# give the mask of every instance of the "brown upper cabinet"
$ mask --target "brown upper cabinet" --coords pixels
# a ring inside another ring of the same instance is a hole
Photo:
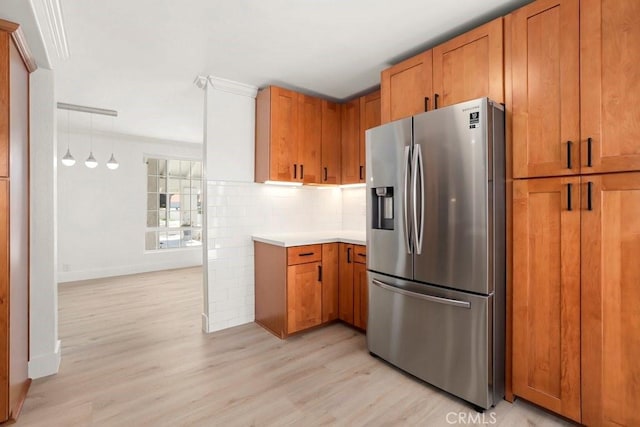
[[[381,92],[378,90],[360,97],[360,129],[359,152],[359,161],[360,161],[358,173],[359,183],[365,183],[365,145],[366,139],[365,134],[366,130],[373,128],[381,124]]]
[[[270,86],[259,91],[256,100],[256,138],[255,179],[260,183],[268,180],[279,181],[299,181],[298,166],[298,112],[299,108],[298,101],[298,93],[274,86]]]
[[[365,132],[366,130],[380,125],[380,114],[381,110],[380,101],[380,91],[377,90],[368,94],[352,100],[342,105],[342,131],[341,135],[342,141],[342,184],[365,183]]]
[[[322,152],[321,148],[322,138],[322,99],[302,94],[298,94],[299,104],[299,128],[298,132],[299,138],[299,153],[298,157],[299,165],[299,178],[304,183],[321,183],[321,170]]]
[[[256,181],[263,182],[268,180],[279,181],[289,181],[309,183],[320,183],[321,171],[322,100],[279,87],[271,86],[259,91],[256,101],[256,162],[255,167]]]
[[[381,76],[381,122],[385,123],[414,115],[433,109],[481,97],[488,97],[498,102],[504,102],[503,22],[503,18],[498,18],[422,53],[382,71]]]
[[[321,184],[341,184],[341,109],[340,104],[334,103],[323,99],[322,104],[322,171]]]
[[[432,51],[429,50],[382,71],[381,76],[381,123],[386,123],[411,116],[428,110],[432,108],[432,95],[433,91],[432,72]]]
[[[583,173],[631,171],[640,169],[640,128],[638,121],[640,114],[640,106],[638,102],[640,98],[640,1],[592,0],[581,0],[580,6],[581,102],[581,168]]]
[[[360,99],[356,98],[346,103],[341,104],[341,148],[342,154],[341,158],[342,166],[342,184],[360,183],[360,168],[361,164],[360,155]]]
[[[637,70],[640,55],[637,47],[640,43],[640,3],[631,1],[587,0],[539,0],[508,15],[505,21],[506,45],[507,91],[511,90],[510,101],[512,114],[513,144],[513,172],[515,178],[570,175],[570,174],[631,171],[640,169],[640,128],[637,124],[640,110],[637,100],[640,96],[640,81]]]
[[[446,106],[481,97],[488,97],[497,102],[504,103],[503,25],[503,18],[500,17],[463,34],[433,48],[433,98],[435,108]]]
[[[512,13],[505,18],[505,29],[507,41],[506,63],[508,70],[507,92],[511,94],[507,103],[511,105],[513,140],[513,174],[515,178],[572,175],[580,172],[579,148],[580,128],[579,110],[580,106],[579,83],[579,0],[539,0]]]

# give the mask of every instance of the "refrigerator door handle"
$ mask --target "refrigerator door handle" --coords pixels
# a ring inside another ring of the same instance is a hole
[[[372,283],[377,286],[383,289],[410,297],[421,299],[432,302],[470,309],[471,304],[467,301],[463,301],[459,300],[440,297],[413,292],[409,291],[387,284],[375,279],[372,279]]]
[[[412,197],[413,211],[413,225],[416,247],[416,254],[420,255],[422,250],[422,246],[424,230],[424,211],[423,207],[424,201],[424,178],[422,152],[420,144],[416,144],[414,149],[413,172],[414,176],[413,181]],[[419,173],[420,185],[420,206],[418,206],[418,175]]]
[[[412,251],[410,237],[411,228],[409,227],[408,206],[408,185],[410,170],[410,147],[406,145],[404,155],[404,181],[403,202],[403,206],[404,228],[405,226],[404,235],[407,252],[408,254],[412,254]]]

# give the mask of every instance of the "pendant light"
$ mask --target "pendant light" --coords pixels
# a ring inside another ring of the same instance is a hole
[[[98,166],[98,162],[97,161],[93,155],[92,150],[92,144],[93,146],[92,139],[93,130],[92,123],[92,115],[90,112],[90,153],[89,157],[85,160],[85,164],[87,167],[92,169],[97,167]]]
[[[113,138],[113,117],[112,115],[111,122],[111,129],[112,147],[112,151],[111,156],[106,165],[108,169],[113,170],[114,170],[118,169],[119,165],[118,161],[115,158],[113,152],[114,145]]]
[[[67,150],[65,154],[62,158],[61,161],[63,165],[68,166],[73,166],[76,162],[75,158],[74,158],[70,152],[69,144],[70,140],[69,121],[69,110],[67,110]]]

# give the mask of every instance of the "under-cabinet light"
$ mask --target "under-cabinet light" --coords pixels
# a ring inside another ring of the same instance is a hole
[[[282,186],[292,186],[290,187],[298,186],[302,186],[303,184],[298,182],[294,182],[276,181],[265,181],[265,184],[271,185]]]

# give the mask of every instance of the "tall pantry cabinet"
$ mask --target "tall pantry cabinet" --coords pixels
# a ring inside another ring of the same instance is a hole
[[[29,116],[29,72],[35,70],[35,65],[30,58],[19,26],[0,19],[0,422],[17,418],[30,383],[27,373],[29,329],[29,146],[28,136]]]
[[[640,271],[638,260],[640,249],[640,104],[640,2],[616,0],[538,0],[508,15],[505,20],[507,110],[511,106],[510,126],[513,159],[513,393],[588,426],[613,425],[629,426],[640,425],[640,413],[636,408],[640,398],[640,305]]]

